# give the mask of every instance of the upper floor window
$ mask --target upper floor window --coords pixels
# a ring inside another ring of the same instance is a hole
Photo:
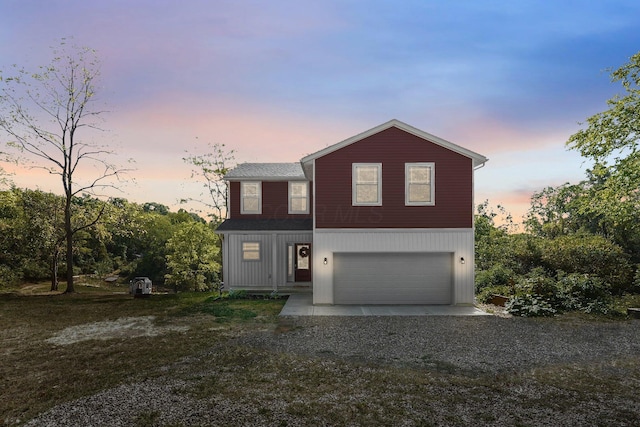
[[[289,184],[289,191],[288,214],[309,214],[309,183],[302,181],[291,181]]]
[[[261,189],[261,182],[241,182],[241,214],[261,214],[262,210]]]
[[[435,163],[405,163],[405,204],[409,206],[435,205],[434,192]]]
[[[354,163],[352,166],[352,204],[355,206],[382,206],[382,163]]]

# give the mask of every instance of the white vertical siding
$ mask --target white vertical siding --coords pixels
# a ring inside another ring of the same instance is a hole
[[[453,304],[472,304],[474,297],[474,236],[473,229],[453,229],[369,230],[316,230],[313,237],[314,249],[313,304],[333,304],[333,252],[370,252],[374,253],[405,252],[447,252],[453,254]],[[461,257],[466,261],[463,265],[460,261]],[[327,258],[327,265],[324,265],[324,258]]]
[[[261,233],[249,234],[237,234],[229,233],[225,235],[224,240],[225,250],[223,254],[223,268],[226,288],[260,287],[277,290],[277,288],[286,285],[287,277],[287,256],[286,249],[287,243],[311,243],[313,235],[310,231],[306,233],[290,233],[268,234]],[[261,259],[257,261],[242,261],[242,242],[261,242]]]
[[[228,242],[227,249],[227,259],[225,284],[226,288],[235,288],[247,286],[251,287],[260,286],[271,287],[272,253],[273,251],[271,242],[272,236],[268,234],[243,234],[239,235],[231,234],[227,234],[224,239]],[[242,256],[242,242],[260,242],[260,260],[254,261],[243,261]]]

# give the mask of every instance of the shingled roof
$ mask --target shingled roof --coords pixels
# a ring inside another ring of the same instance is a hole
[[[230,231],[252,231],[256,232],[265,231],[311,231],[313,227],[313,219],[228,219],[219,225],[216,231],[220,233],[224,233]]]
[[[237,166],[226,174],[224,179],[231,180],[247,180],[252,179],[256,180],[293,179],[306,179],[301,165],[298,161],[294,163],[244,163]]]

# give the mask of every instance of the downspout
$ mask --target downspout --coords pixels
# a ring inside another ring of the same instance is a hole
[[[485,158],[484,162],[477,166],[473,168],[472,181],[472,200],[473,198],[472,207],[472,237],[471,254],[470,265],[466,268],[469,268],[471,272],[469,273],[471,277],[473,293],[472,304],[476,303],[475,302],[475,240],[475,171],[476,171],[484,167],[489,159]]]
[[[271,234],[272,244],[272,266],[271,264],[272,273],[271,277],[272,283],[272,290],[277,293],[278,289],[278,285],[279,271],[278,267],[279,263],[278,250],[278,234]]]

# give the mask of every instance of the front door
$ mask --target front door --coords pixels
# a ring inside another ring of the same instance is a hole
[[[295,282],[311,282],[311,244],[306,243],[304,244],[295,244],[295,250],[294,254],[295,262]]]

